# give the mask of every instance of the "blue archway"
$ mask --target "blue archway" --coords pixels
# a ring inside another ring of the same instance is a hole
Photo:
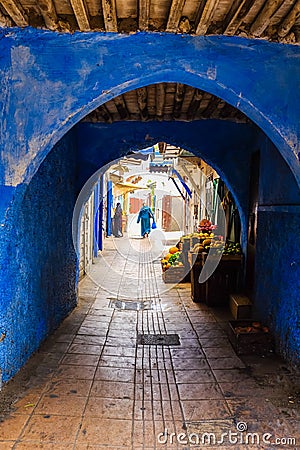
[[[214,94],[239,109],[261,128],[277,147],[300,183],[300,172],[298,138],[300,134],[298,118],[299,110],[299,47],[234,37],[218,36],[204,37],[154,33],[138,33],[130,36],[113,34],[77,33],[73,35],[58,35],[47,32],[28,29],[9,34],[1,41],[5,49],[1,67],[3,76],[7,78],[6,89],[2,92],[7,117],[15,117],[14,121],[6,121],[3,125],[4,148],[10,156],[9,160],[4,159],[4,178],[7,184],[15,185],[23,181],[28,182],[52,147],[81,119],[97,107],[114,97],[130,90],[153,83],[166,82],[181,82]]]

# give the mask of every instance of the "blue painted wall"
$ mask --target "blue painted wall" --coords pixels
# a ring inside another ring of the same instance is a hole
[[[299,199],[300,169],[299,156],[300,66],[300,47],[222,36],[199,37],[154,33],[139,33],[130,36],[124,35],[93,33],[60,34],[28,28],[24,30],[1,30],[0,153],[0,332],[7,333],[0,345],[0,364],[6,380],[13,375],[47,334],[75,304],[76,262],[71,243],[71,212],[78,190],[94,170],[128,150],[131,146],[146,147],[160,139],[175,143],[200,154],[222,174],[238,200],[244,225],[247,219],[249,164],[252,150],[262,149],[262,161],[258,244],[256,306],[261,315],[270,321],[282,352],[296,364],[299,360],[299,331],[296,311],[299,306],[299,265],[295,248],[299,238]],[[199,124],[117,124],[96,128],[83,124],[64,138],[65,134],[88,113],[116,95],[147,84],[167,81],[182,82],[215,94],[243,111],[266,133],[268,140],[253,126],[219,124],[209,121]],[[281,230],[292,233],[283,242]],[[283,281],[278,282],[278,274],[283,275]],[[284,184],[284,197],[279,186]],[[78,150],[75,134],[79,140]]]
[[[23,30],[1,30],[1,49],[0,72],[2,87],[0,94],[0,112],[4,118],[14,118],[14,120],[3,120],[1,124],[0,148],[5,151],[1,156],[6,169],[2,172],[7,184],[18,184],[24,180],[29,181],[43,159],[53,146],[77,122],[96,107],[119,94],[150,83],[173,81],[188,84],[216,95],[240,109],[260,126],[281,152],[300,182],[299,144],[300,126],[298,118],[300,109],[299,89],[300,69],[299,47],[226,36],[189,36],[155,33],[139,33],[132,35],[89,33],[61,34],[27,28]]]
[[[256,272],[256,289],[255,308],[258,316],[263,318],[271,327],[276,339],[278,348],[285,358],[291,361],[296,365],[300,365],[300,229],[300,190],[287,165],[272,143],[265,136],[261,135],[258,142],[261,153],[258,217]]]
[[[12,204],[3,229],[1,246],[0,305],[0,333],[5,333],[6,337],[0,344],[0,366],[3,371],[3,380],[8,380],[24,363],[51,331],[53,331],[76,304],[76,257],[73,247],[71,228],[73,210],[76,198],[76,152],[74,148],[74,142],[71,132],[56,146],[44,161],[28,187],[23,185],[17,194],[20,201]]]

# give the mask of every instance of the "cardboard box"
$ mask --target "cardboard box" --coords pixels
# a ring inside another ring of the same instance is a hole
[[[230,297],[230,309],[233,316],[235,320],[237,320],[250,319],[251,317],[252,308],[252,304],[248,297],[244,295],[240,294],[231,294]]]

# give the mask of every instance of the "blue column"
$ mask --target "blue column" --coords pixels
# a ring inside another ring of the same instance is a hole
[[[108,181],[107,184],[107,222],[106,226],[107,230],[107,236],[110,236],[112,232],[112,214],[113,196],[112,185],[112,181]]]
[[[96,257],[98,256],[98,252],[99,232],[99,200],[100,186],[100,182],[98,181],[94,189],[94,228],[93,249],[93,256]]]
[[[99,227],[98,244],[98,248],[99,250],[103,250],[103,192],[104,184],[103,175],[102,175],[99,182],[99,210],[98,208],[99,214]]]

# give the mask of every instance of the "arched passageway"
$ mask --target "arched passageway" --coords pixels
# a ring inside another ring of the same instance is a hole
[[[16,325],[15,304],[7,305],[7,311],[11,310],[11,331],[19,345],[12,346],[7,343],[14,364],[7,360],[7,378],[18,369],[41,341],[75,305],[77,272],[75,251],[72,247],[72,234],[71,230],[73,209],[78,194],[86,182],[100,167],[125,154],[131,149],[141,148],[162,140],[168,141],[190,150],[204,158],[217,169],[232,190],[240,209],[243,228],[243,246],[246,251],[250,169],[251,156],[257,149],[261,151],[261,167],[262,191],[265,201],[287,203],[297,191],[296,183],[288,168],[271,142],[252,124],[237,124],[214,120],[186,123],[167,122],[96,124],[80,123],[60,141],[45,160],[25,191],[19,206],[15,213],[18,221],[14,225],[19,244],[18,258],[10,263],[10,271],[16,282],[10,286],[10,296],[27,311],[22,320]],[[289,313],[295,309],[297,282],[289,272],[290,290],[288,300],[283,293],[286,288],[284,283],[280,285],[274,281],[277,276],[273,269],[281,260],[277,255],[287,252],[285,245],[289,246],[289,259],[291,265],[295,257],[291,249],[291,242],[295,243],[295,236],[285,237],[285,244],[275,238],[275,230],[269,235],[269,226],[258,227],[260,242],[259,253],[260,263],[256,271],[257,288],[254,299],[257,313],[271,324],[285,355],[297,359],[297,347],[291,345],[295,337],[292,331],[289,339],[282,339],[287,326],[292,328],[296,316]],[[282,182],[269,185],[271,168],[279,175]],[[271,207],[261,214],[260,220],[264,221],[276,213]],[[276,226],[276,232],[281,237],[281,229],[290,216],[283,215],[281,223]],[[269,289],[276,289],[285,304],[286,311],[283,315],[277,294]],[[26,343],[20,347],[19,335],[26,335]],[[277,245],[277,251],[270,254],[267,241],[273,247]],[[290,187],[283,192],[282,183]],[[22,279],[17,275],[22,267]]]
[[[173,142],[202,156],[217,169],[234,192],[240,208],[246,246],[251,156],[258,149],[261,154],[259,201],[259,218],[257,274],[255,293],[256,309],[272,326],[282,353],[296,363],[299,357],[298,311],[297,306],[299,289],[297,243],[298,237],[288,231],[291,226],[296,230],[299,222],[299,183],[300,177],[297,144],[297,96],[290,96],[286,89],[295,87],[295,48],[287,46],[277,47],[272,44],[220,37],[208,38],[166,35],[102,36],[82,38],[78,35],[60,36],[60,52],[57,52],[57,36],[32,30],[5,36],[3,72],[8,78],[6,112],[11,118],[17,110],[17,123],[5,124],[2,135],[6,152],[2,155],[1,176],[3,181],[1,209],[2,213],[1,254],[6,271],[1,282],[2,305],[0,323],[4,335],[0,363],[6,380],[13,375],[49,332],[74,306],[76,287],[76,264],[69,239],[60,232],[62,226],[70,230],[72,206],[83,184],[102,165],[126,153],[133,147],[143,147],[161,140]],[[266,134],[251,124],[236,124],[213,121],[186,123],[157,123],[75,124],[87,114],[107,101],[125,92],[149,84],[169,81],[185,83],[216,95],[239,109],[255,122]],[[58,296],[68,291],[67,302],[62,301],[55,309],[57,316],[54,321],[48,303],[52,296]],[[24,94],[29,86],[34,86],[34,92],[39,102]],[[22,79],[16,84],[16,67],[23,69]],[[125,54],[129,57],[121,60],[116,71],[114,59]],[[56,267],[58,255],[63,255],[60,271]],[[21,322],[16,311],[28,312]],[[59,103],[62,85],[65,89],[63,103]],[[49,220],[54,208],[57,213],[52,224]],[[61,70],[53,70],[53,59]],[[239,46],[239,60],[235,56],[236,46]],[[41,45],[47,47],[47,52],[41,52]],[[274,80],[270,90],[270,72]],[[130,42],[131,53],[125,52]],[[253,71],[249,76],[249,60]],[[270,57],[265,64],[266,51]],[[282,229],[286,237],[282,243]],[[289,115],[283,113],[288,106]],[[31,110],[30,120],[26,115]],[[33,226],[38,221],[39,228]]]

